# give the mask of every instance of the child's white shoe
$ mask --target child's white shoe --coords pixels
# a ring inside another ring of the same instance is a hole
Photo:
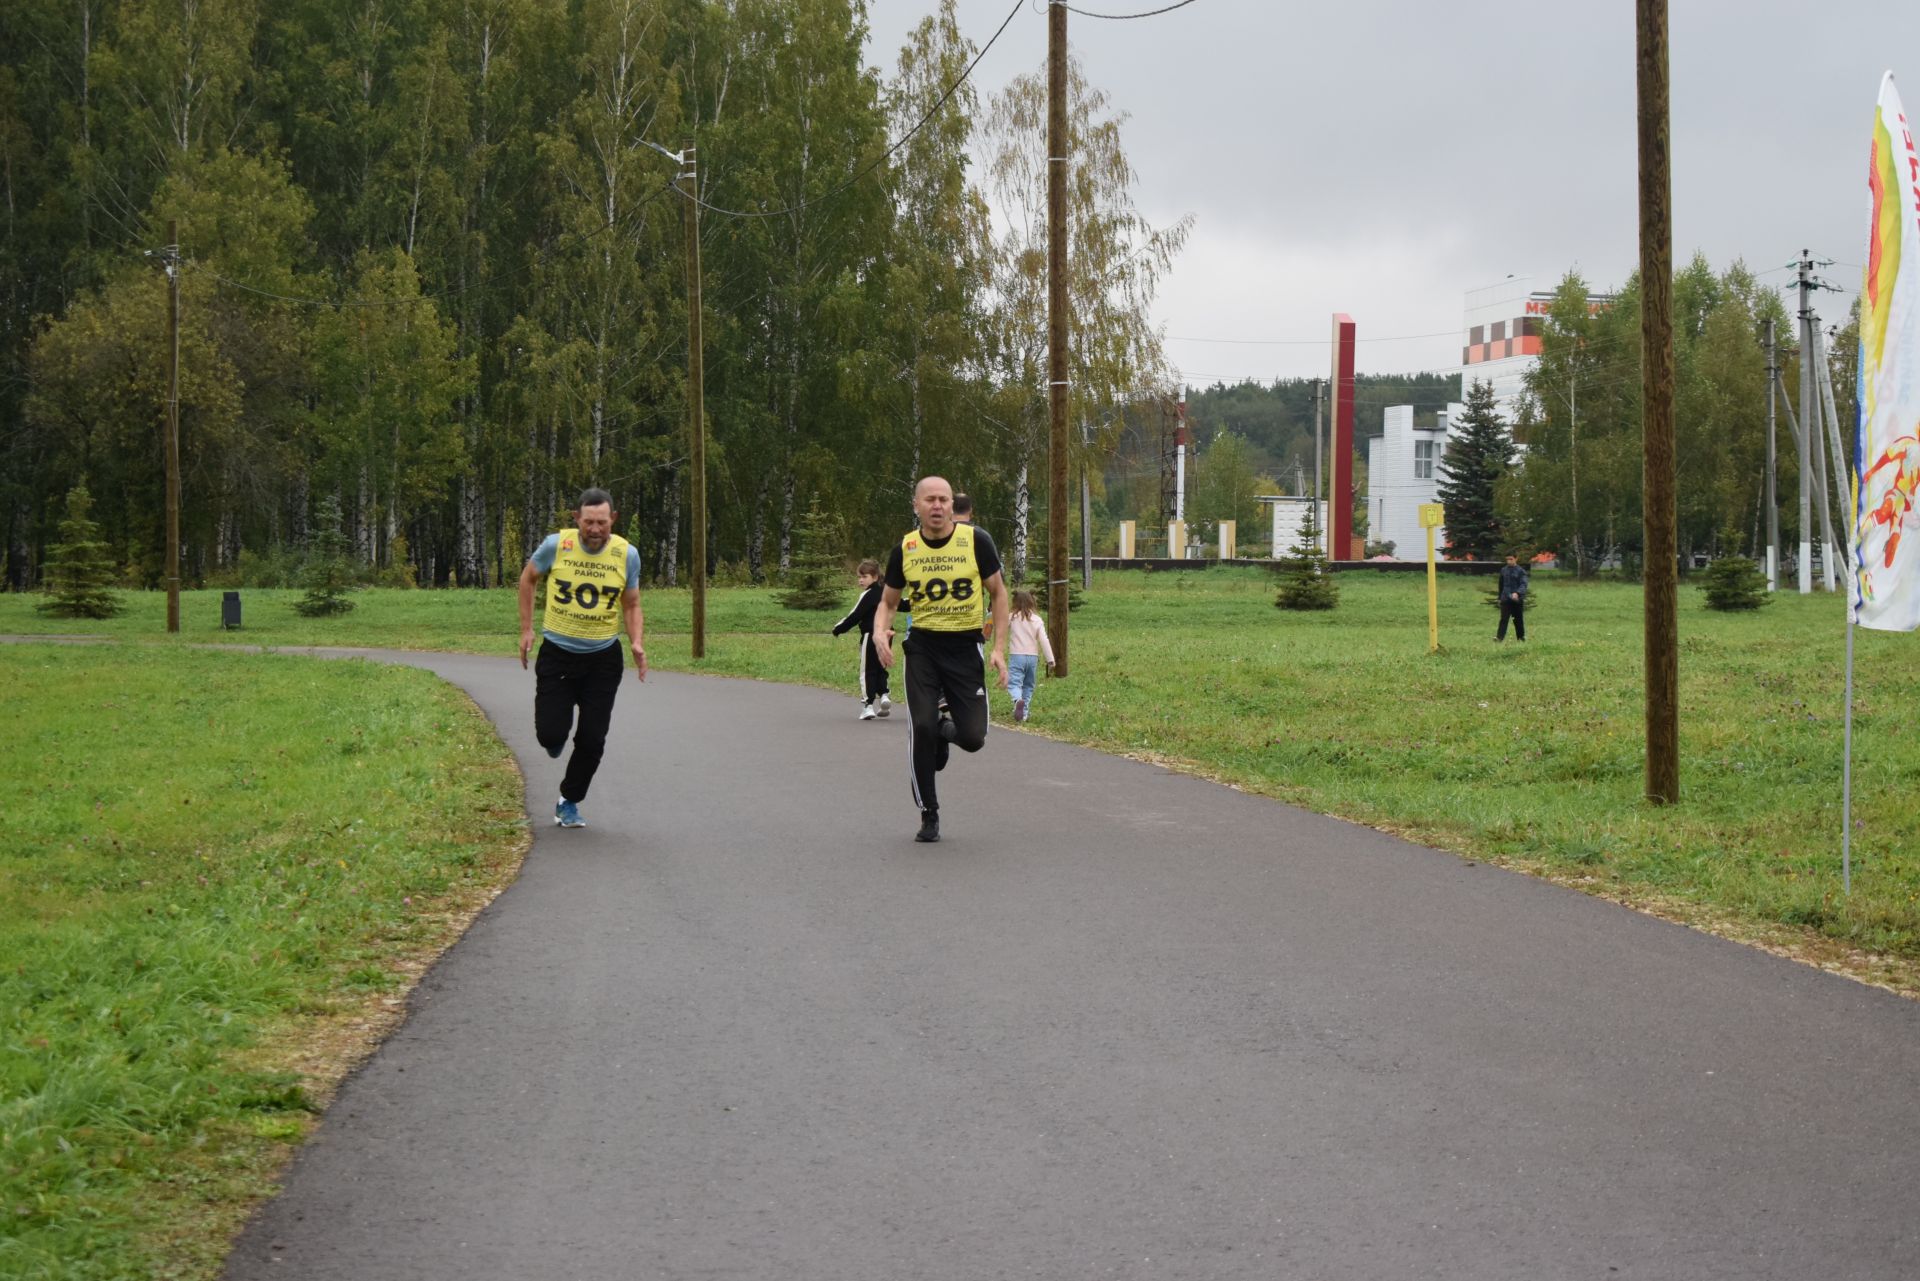
[[[863,721],[875,719],[878,714],[874,706],[871,702],[863,703],[857,719]]]
[[[878,700],[878,715],[881,717],[887,717],[890,713],[892,706],[891,698],[886,694],[881,694]]]

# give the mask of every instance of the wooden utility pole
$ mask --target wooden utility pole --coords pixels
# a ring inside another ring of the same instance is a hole
[[[1048,98],[1048,306],[1050,434],[1048,597],[1048,618],[1057,677],[1065,677],[1069,670],[1068,623],[1069,608],[1068,559],[1068,398],[1067,241],[1068,120],[1067,9],[1064,0],[1051,0],[1049,7]]]
[[[688,306],[688,420],[692,522],[691,608],[692,614],[692,658],[704,658],[707,555],[707,505],[703,392],[702,298],[699,234],[699,215],[696,150],[690,138],[682,152],[678,183],[683,194]]]
[[[168,322],[169,372],[165,450],[166,482],[166,546],[167,632],[180,632],[180,506],[181,500],[179,438],[180,397],[180,288],[181,258],[176,220],[168,220],[167,227],[166,268],[169,284]]]
[[[1677,544],[1675,474],[1669,84],[1667,0],[1636,0],[1640,269],[1642,288],[1645,585],[1644,644],[1646,692],[1646,798],[1656,805],[1679,801],[1677,613]]]

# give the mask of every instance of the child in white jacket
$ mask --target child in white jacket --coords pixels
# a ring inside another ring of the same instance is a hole
[[[1014,719],[1017,724],[1028,719],[1032,699],[1036,689],[1039,661],[1043,655],[1050,675],[1054,665],[1054,658],[1045,623],[1036,612],[1036,603],[1032,592],[1021,590],[1014,593],[1008,631],[1008,691],[1013,700]]]

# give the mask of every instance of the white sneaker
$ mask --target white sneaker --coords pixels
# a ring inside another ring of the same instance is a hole
[[[858,719],[864,721],[874,719],[879,714],[871,703],[862,704]]]
[[[891,698],[887,694],[882,694],[878,700],[878,716],[885,717],[889,716],[892,706]]]

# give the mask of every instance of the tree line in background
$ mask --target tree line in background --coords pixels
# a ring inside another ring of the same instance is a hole
[[[87,0],[10,0],[0,8],[0,500],[8,587],[39,584],[71,489],[84,483],[120,582],[157,585],[162,562],[168,283],[159,258],[170,220],[179,226],[183,573],[190,582],[238,581],[308,557],[334,511],[352,562],[387,581],[474,585],[506,583],[581,486],[607,487],[656,581],[684,575],[689,548],[684,202],[662,148],[698,144],[712,568],[762,581],[790,565],[804,516],[817,502],[849,552],[879,550],[908,521],[911,478],[938,469],[977,495],[1018,571],[1044,514],[1045,368],[1044,80],[1037,69],[986,97],[965,76],[977,51],[944,0],[882,74],[866,66],[866,0]],[[1071,94],[1073,378],[1082,459],[1109,453],[1129,405],[1165,395],[1170,379],[1146,310],[1187,226],[1151,227],[1134,208],[1117,113],[1074,69]]]
[[[945,0],[883,74],[866,66],[865,0],[130,0],[12,0],[0,8],[0,506],[8,588],[42,583],[70,491],[85,484],[118,582],[152,587],[162,571],[168,284],[157,258],[169,221],[179,226],[184,571],[189,582],[295,580],[336,509],[348,559],[364,580],[476,585],[506,582],[583,485],[610,488],[654,580],[676,582],[688,558],[684,209],[664,147],[699,146],[712,568],[758,582],[789,568],[806,512],[817,502],[841,554],[877,554],[906,522],[912,478],[937,469],[971,492],[1023,582],[1032,532],[1046,524],[1045,85],[1037,70],[986,96],[965,77],[976,51]],[[1137,211],[1117,112],[1074,68],[1070,91],[1074,467],[1089,476],[1097,551],[1110,547],[1114,521],[1160,516],[1164,438],[1175,386],[1148,309],[1189,228],[1151,226]],[[1502,536],[1590,568],[1636,562],[1640,523],[1638,284],[1597,312],[1570,274],[1547,317],[1542,358],[1511,430],[1523,450],[1495,483]],[[1765,361],[1756,334],[1775,318],[1789,397],[1798,398],[1793,326],[1779,297],[1739,264],[1718,275],[1699,257],[1676,276],[1681,547],[1685,553],[1753,548],[1764,528]],[[1190,521],[1236,520],[1259,548],[1262,493],[1300,493],[1312,480],[1313,380],[1191,389]],[[1364,446],[1386,405],[1412,403],[1422,417],[1463,396],[1458,373],[1360,377],[1356,475],[1365,494]],[[1850,326],[1832,345],[1844,421],[1852,396]],[[1798,481],[1785,426],[1778,473],[1784,501]],[[1783,536],[1797,540],[1797,503],[1782,501]]]

